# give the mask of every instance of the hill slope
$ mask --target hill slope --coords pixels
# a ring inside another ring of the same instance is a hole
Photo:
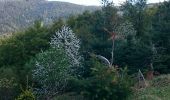
[[[138,90],[139,91],[135,91],[134,95],[128,100],[170,100],[169,97],[170,99],[170,74],[166,75],[162,75],[155,78],[151,81],[149,82],[150,84],[150,86],[146,88]]]
[[[94,11],[95,10],[99,8],[100,7],[86,6],[78,5],[69,3],[53,1],[37,0],[0,0],[0,34],[5,33],[12,32],[20,28],[22,28],[27,26],[33,23],[33,21],[40,19],[44,20],[45,23],[49,23],[53,20],[57,18],[66,18],[70,15],[79,14],[86,10]]]

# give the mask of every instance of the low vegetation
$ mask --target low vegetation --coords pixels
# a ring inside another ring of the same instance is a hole
[[[141,89],[138,90],[134,92],[134,95],[128,100],[168,100],[170,97],[170,76],[169,74],[167,75],[163,75],[156,77],[151,81],[149,81],[149,86],[147,88]]]

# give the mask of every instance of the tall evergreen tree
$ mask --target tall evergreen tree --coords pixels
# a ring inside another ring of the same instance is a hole
[[[164,3],[160,4],[156,13],[154,16],[152,24],[153,30],[152,29],[153,35],[153,41],[155,44],[157,56],[156,54],[154,61],[154,65],[158,71],[162,72],[163,73],[169,73],[170,71],[170,27],[169,29],[170,23],[170,1],[165,1]]]
[[[142,35],[143,37],[146,32],[147,20],[146,13],[145,11],[147,6],[146,4],[147,0],[127,0],[123,5],[122,7],[123,13],[125,20],[127,20],[131,22],[132,22],[133,26],[134,25],[136,32],[137,30],[137,35],[135,35],[139,38],[141,38]]]

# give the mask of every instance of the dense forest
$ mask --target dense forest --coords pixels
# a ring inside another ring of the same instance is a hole
[[[168,100],[170,97],[170,40],[170,0],[155,4],[147,4],[147,0],[128,0],[119,7],[116,7],[113,3],[108,0],[101,0],[102,4],[101,9],[91,10],[87,10],[82,13],[76,14],[72,13],[70,16],[56,20],[49,24],[43,24],[45,23],[43,19],[34,19],[33,25],[22,30],[22,24],[20,21],[21,29],[11,35],[5,37],[1,35],[0,42],[0,100]],[[36,10],[34,15],[38,14],[42,9],[50,6],[38,5],[42,1],[41,0],[37,1],[36,6],[40,10]],[[53,13],[55,18],[60,15],[59,12],[50,8],[48,13]],[[69,9],[69,6],[65,6],[61,5],[62,8]],[[21,20],[27,20],[28,16]],[[50,5],[57,6],[51,2]],[[16,7],[25,7],[24,5]],[[26,15],[27,11],[23,10]],[[68,13],[64,10],[64,14]],[[11,13],[14,17],[16,15]]]
[[[0,0],[0,34],[13,32],[26,28],[31,25],[36,20],[41,20],[46,24],[50,24],[54,21],[59,18],[67,18],[71,15],[73,15],[80,14],[86,10],[93,11],[99,9],[99,7],[91,6],[87,6],[79,5],[63,2],[52,1],[40,0]]]

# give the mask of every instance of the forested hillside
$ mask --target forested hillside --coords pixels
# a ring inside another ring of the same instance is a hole
[[[51,23],[54,20],[60,18],[68,18],[68,16],[78,14],[80,14],[86,10],[94,11],[95,10],[99,9],[99,7],[87,6],[78,5],[69,3],[52,1],[38,0],[0,0],[0,34],[12,32],[16,31],[16,30],[24,28],[30,25],[36,20],[42,20],[47,24]]]
[[[57,4],[56,2],[36,1],[28,0],[26,1],[18,1],[19,5],[28,3],[37,6],[31,6],[35,9],[23,10],[28,19],[33,14],[35,17],[30,21],[30,25],[27,29],[22,27],[26,25],[22,23],[28,21],[26,18],[25,20],[14,15],[21,12],[13,11],[16,9],[9,9],[14,17],[14,22],[21,21],[17,23],[22,26],[18,26],[18,31],[13,34],[6,36],[0,38],[0,100],[169,100],[170,96],[170,27],[170,1],[166,1],[153,5],[147,5],[147,0],[128,0],[125,2],[118,8],[113,3],[108,0],[101,0],[102,4],[102,8],[94,11],[85,11],[80,14],[76,14],[58,19],[49,23],[50,21],[43,19],[32,22],[34,19],[39,18],[39,13],[49,4],[50,11],[46,13],[55,12],[57,10],[50,8]],[[64,3],[60,8],[67,8],[67,10],[59,9],[65,13],[66,13],[70,6]],[[14,5],[16,2],[9,1],[11,2],[6,4]],[[11,17],[5,17],[7,22]],[[45,20],[49,24],[43,24]],[[28,9],[30,5],[26,5]]]

